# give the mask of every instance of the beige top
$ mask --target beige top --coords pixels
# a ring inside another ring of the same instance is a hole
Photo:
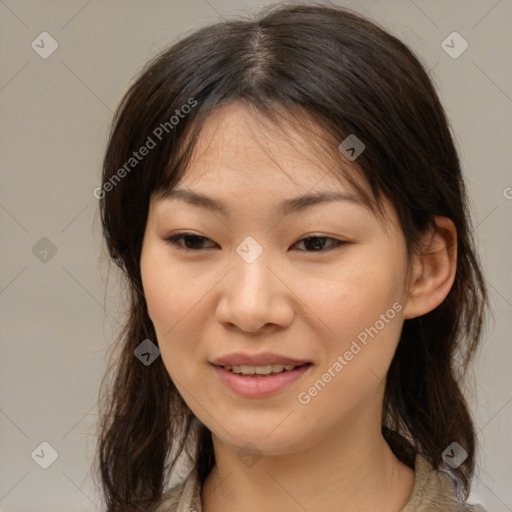
[[[473,505],[462,503],[456,499],[455,490],[452,478],[447,473],[434,470],[428,461],[418,453],[415,459],[415,480],[410,498],[400,512],[486,512],[482,505]],[[165,493],[161,504],[155,512],[202,512],[200,490],[197,480],[197,475],[194,468],[185,480]]]

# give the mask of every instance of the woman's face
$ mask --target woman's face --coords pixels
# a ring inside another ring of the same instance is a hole
[[[263,454],[284,454],[306,448],[328,436],[379,429],[385,377],[400,336],[407,301],[406,276],[406,246],[394,209],[386,202],[387,228],[347,185],[332,177],[315,158],[314,150],[296,134],[292,145],[286,135],[271,129],[239,104],[232,104],[207,120],[186,176],[177,187],[183,193],[151,202],[141,258],[142,281],[150,315],[166,369],[188,406],[216,437],[234,448],[251,443]],[[295,199],[305,196],[338,193],[338,199],[320,201]],[[190,235],[171,244],[166,240],[178,234]],[[258,376],[234,374],[238,372],[258,372]],[[192,200],[192,193],[210,198]]]

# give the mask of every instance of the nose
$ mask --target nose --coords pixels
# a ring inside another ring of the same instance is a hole
[[[286,279],[270,266],[271,264],[266,257],[265,250],[261,256],[253,262],[249,263],[236,255],[234,259],[233,268],[222,282],[221,296],[216,313],[217,320],[228,328],[237,328],[248,333],[256,333],[271,326],[286,327],[292,323],[295,314],[293,296]]]

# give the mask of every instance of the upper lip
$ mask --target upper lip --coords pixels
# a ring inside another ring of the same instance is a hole
[[[218,358],[213,361],[212,364],[218,366],[256,366],[279,365],[288,365],[299,366],[308,363],[308,361],[295,359],[272,353],[264,353],[253,355],[242,353],[233,353]]]

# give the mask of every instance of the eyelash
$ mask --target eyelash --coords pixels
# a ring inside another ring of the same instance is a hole
[[[201,251],[205,249],[194,249],[183,247],[180,242],[188,238],[192,238],[202,240],[210,240],[207,238],[202,236],[189,233],[176,234],[165,239],[167,244],[181,251],[189,253]],[[340,247],[349,243],[329,237],[319,236],[308,236],[297,241],[294,245],[300,242],[311,240],[330,240],[336,243],[329,248],[311,251],[304,251],[302,252],[319,253],[323,253]]]

